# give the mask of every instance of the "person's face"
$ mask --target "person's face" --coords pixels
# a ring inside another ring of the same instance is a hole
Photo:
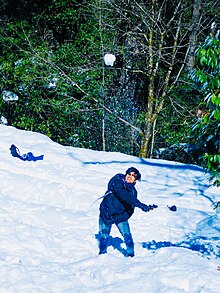
[[[136,174],[133,172],[129,172],[131,173],[126,174],[125,179],[127,183],[134,183],[136,180]]]

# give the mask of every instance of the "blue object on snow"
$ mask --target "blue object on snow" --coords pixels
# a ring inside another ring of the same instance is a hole
[[[174,205],[170,207],[168,206],[169,209],[174,212],[177,211],[177,207]]]
[[[35,157],[32,152],[28,152],[28,153],[21,156],[20,153],[19,149],[13,144],[12,144],[10,148],[9,148],[11,152],[11,154],[13,157],[17,157],[22,160],[25,161],[32,161],[43,160],[44,155],[42,155]]]

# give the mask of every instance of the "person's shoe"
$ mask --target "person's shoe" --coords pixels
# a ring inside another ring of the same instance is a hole
[[[134,252],[129,252],[131,253],[127,253],[126,256],[127,257],[134,257],[135,256]]]

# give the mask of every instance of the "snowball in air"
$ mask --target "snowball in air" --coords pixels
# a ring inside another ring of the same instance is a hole
[[[105,64],[109,66],[113,66],[116,59],[115,55],[111,54],[105,54],[104,59]]]

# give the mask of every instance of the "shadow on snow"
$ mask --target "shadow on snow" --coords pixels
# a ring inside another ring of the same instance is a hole
[[[175,243],[173,243],[169,241],[163,241],[155,242],[157,241],[144,242],[142,243],[142,247],[147,249],[150,250],[155,251],[162,248],[175,247],[187,249],[201,253],[202,255],[207,257],[210,256],[214,256],[218,258],[219,257],[220,247],[220,237],[214,237],[210,239],[206,237],[200,237],[198,238],[194,238]],[[209,241],[211,240],[212,242]]]
[[[98,161],[83,162],[83,164],[88,165],[93,165],[98,164],[102,165],[115,164],[129,164],[127,163],[136,164],[140,164],[158,167],[173,169],[173,168],[177,169],[186,170],[190,170],[202,172],[204,171],[201,167],[194,165],[184,164],[176,162],[174,165],[171,161],[170,164],[168,164],[164,162],[157,162],[159,161],[155,159],[155,161],[149,161],[146,159],[138,158],[139,162],[138,161],[136,162],[127,160],[125,161],[113,161],[106,161],[102,162]]]
[[[214,256],[219,259],[220,255],[220,237],[212,237],[212,239],[210,239],[206,237],[201,237],[197,238],[194,238],[175,243],[173,243],[169,241],[159,241],[157,242],[153,240],[149,242],[143,242],[141,243],[142,247],[148,250],[150,250],[154,252],[159,249],[164,248],[175,247],[180,248],[187,249],[201,253],[204,257]],[[127,256],[127,254],[126,250],[121,246],[125,243],[124,242],[120,237],[115,237],[109,236],[108,245],[109,248],[111,246],[125,256]],[[97,234],[96,233],[96,237],[97,241],[99,239],[99,235]],[[212,242],[209,241],[211,240]]]

